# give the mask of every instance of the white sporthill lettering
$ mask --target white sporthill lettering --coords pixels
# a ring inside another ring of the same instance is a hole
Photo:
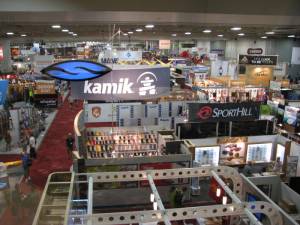
[[[237,107],[239,108],[231,109],[223,109],[215,108],[213,109],[213,113],[212,117],[215,118],[224,117],[222,118],[233,117],[241,117],[252,116],[252,113],[251,108],[244,108]]]

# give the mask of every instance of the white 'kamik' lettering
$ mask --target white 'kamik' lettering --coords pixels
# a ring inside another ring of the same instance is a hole
[[[131,88],[132,88],[133,82],[129,82],[128,78],[120,78],[119,82],[117,83],[90,83],[89,81],[85,81],[84,88],[84,93],[87,94],[130,94],[134,93]]]

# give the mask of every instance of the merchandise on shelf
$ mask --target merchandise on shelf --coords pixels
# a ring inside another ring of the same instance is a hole
[[[119,133],[107,134],[102,132],[92,131],[86,131],[86,149],[88,154],[88,158],[117,158],[130,157],[147,156],[158,155],[157,138],[156,134],[147,132],[139,133],[131,132],[133,133]]]

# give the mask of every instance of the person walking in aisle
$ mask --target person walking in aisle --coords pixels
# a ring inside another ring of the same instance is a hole
[[[74,139],[71,133],[69,133],[67,138],[66,141],[67,153],[69,157],[70,159],[71,157],[74,145]]]
[[[36,159],[36,140],[32,133],[31,134],[31,135],[29,139],[29,150],[30,158],[32,159]]]
[[[9,131],[7,131],[5,135],[6,149],[6,151],[10,151],[11,149],[11,143],[12,139]]]
[[[21,157],[23,169],[24,171],[24,176],[25,182],[27,182],[31,179],[29,175],[29,173],[30,167],[32,163],[29,155],[26,150],[27,149],[23,149]]]

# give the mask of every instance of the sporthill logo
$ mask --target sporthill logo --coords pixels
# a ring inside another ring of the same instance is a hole
[[[66,61],[53,64],[47,67],[40,71],[44,74],[46,74],[54,78],[71,81],[79,81],[93,79],[104,75],[110,72],[111,70],[110,68],[104,65],[98,63],[82,60],[69,60],[71,61]]]
[[[213,112],[212,108],[208,106],[205,106],[203,107],[198,111],[197,116],[201,119],[207,119],[211,117],[212,116],[212,112]]]

